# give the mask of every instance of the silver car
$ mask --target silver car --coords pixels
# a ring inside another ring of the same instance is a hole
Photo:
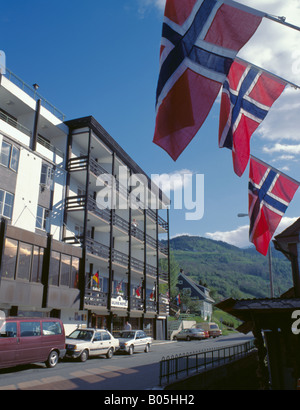
[[[152,337],[147,336],[145,332],[141,330],[127,330],[122,332],[118,338],[119,340],[119,352],[126,352],[131,355],[136,351],[140,351],[149,352],[153,341]]]
[[[112,336],[107,330],[88,328],[84,329],[77,329],[72,332],[66,339],[66,358],[79,358],[83,362],[87,360],[91,356],[95,356],[106,355],[107,358],[111,358],[115,352],[119,347],[119,341]]]
[[[173,337],[173,340],[186,340],[188,341],[194,339],[201,340],[207,338],[206,332],[202,329],[198,328],[191,328],[189,329],[184,329],[182,330]]]

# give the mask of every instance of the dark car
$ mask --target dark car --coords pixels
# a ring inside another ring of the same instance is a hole
[[[173,340],[186,340],[188,341],[194,339],[200,340],[208,338],[208,333],[202,329],[200,328],[190,328],[188,329],[184,329],[182,330],[173,337]]]

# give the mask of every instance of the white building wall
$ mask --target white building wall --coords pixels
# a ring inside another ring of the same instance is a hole
[[[40,186],[40,180],[42,161],[41,159],[33,153],[21,147],[20,153],[18,173],[17,177],[12,221],[12,225],[29,231],[34,232],[35,230],[37,210],[38,201]]]

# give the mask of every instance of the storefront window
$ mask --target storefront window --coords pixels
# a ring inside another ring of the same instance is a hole
[[[70,282],[70,275],[71,261],[71,257],[67,255],[62,254],[61,257],[61,268],[60,285],[67,286],[69,286]]]
[[[71,274],[71,278],[70,287],[73,288],[78,289],[79,287],[79,258],[73,257],[72,258]]]
[[[40,283],[41,282],[43,261],[44,249],[37,246],[34,246],[33,251],[32,270],[31,281]]]
[[[19,245],[19,253],[18,264],[17,275],[19,279],[29,280],[30,276],[30,272],[32,253],[32,245],[20,242]]]
[[[14,240],[7,238],[6,238],[5,242],[5,246],[2,265],[2,276],[3,278],[7,278],[14,279],[16,266],[17,254],[18,242]]]
[[[58,286],[58,282],[60,270],[60,253],[53,251],[51,253],[51,257],[49,271],[49,284],[52,285]]]

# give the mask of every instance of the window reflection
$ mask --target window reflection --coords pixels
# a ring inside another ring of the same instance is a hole
[[[71,261],[71,257],[67,255],[62,254],[61,257],[61,272],[60,285],[67,286],[69,286],[70,282],[70,273]]]
[[[32,245],[20,242],[19,245],[19,250],[18,267],[18,271],[17,275],[19,279],[29,280],[30,276],[30,272],[32,253]]]
[[[52,251],[51,253],[51,257],[49,271],[49,284],[52,285],[58,286],[58,282],[60,270],[60,253],[58,252]]]
[[[79,258],[73,257],[72,260],[71,276],[71,280],[70,287],[78,289],[79,287]]]
[[[44,249],[37,246],[34,246],[33,251],[32,268],[31,281],[41,283],[42,269],[43,261]]]
[[[2,275],[5,279],[6,278],[14,279],[16,266],[17,254],[18,242],[14,240],[7,238],[5,240],[5,246],[2,265]]]

